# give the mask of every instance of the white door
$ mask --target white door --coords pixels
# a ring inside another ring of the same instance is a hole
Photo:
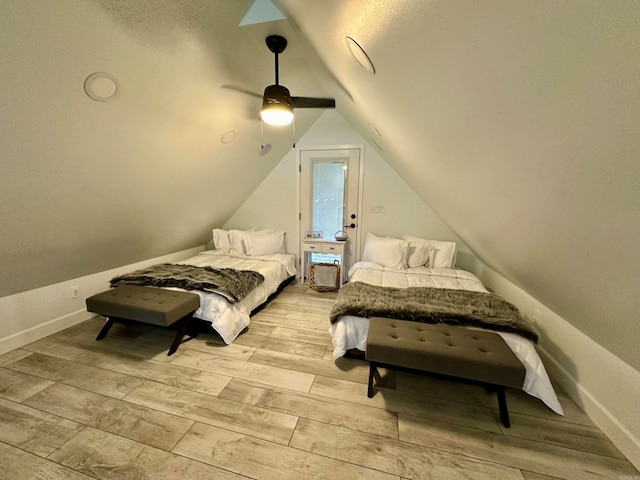
[[[351,148],[300,150],[300,234],[303,239],[312,232],[321,232],[322,238],[333,240],[337,231],[344,230],[349,238],[347,245],[344,265],[341,267],[346,270],[359,259],[360,243],[361,190],[362,165],[362,149],[358,147]]]

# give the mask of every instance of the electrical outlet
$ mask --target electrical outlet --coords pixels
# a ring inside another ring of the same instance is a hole
[[[71,291],[70,294],[72,299],[75,299],[80,298],[80,287],[78,286],[72,286],[70,287]]]

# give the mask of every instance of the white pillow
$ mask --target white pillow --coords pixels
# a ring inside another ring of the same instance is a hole
[[[246,254],[245,234],[251,233],[255,230],[252,229],[248,230],[234,230],[229,230],[230,242],[230,246],[231,254],[242,255]]]
[[[224,253],[229,253],[231,248],[230,240],[230,236],[228,231],[220,229],[213,229],[212,232],[214,245],[215,249],[220,251]]]
[[[285,230],[268,232],[269,231],[245,233],[244,238],[247,255],[254,256],[267,255],[279,253],[285,253],[284,242]]]
[[[406,268],[406,259],[409,243],[400,239],[380,237],[368,232],[365,243],[363,255],[363,261],[373,262],[383,266],[395,268]]]
[[[452,241],[447,241],[429,240],[429,242],[433,248],[432,260],[431,265],[435,268],[452,268],[455,266],[456,252],[456,243]]]
[[[407,255],[407,267],[410,268],[422,267],[423,266],[428,265],[429,260],[429,256],[432,250],[432,246],[427,242],[409,242],[409,245]]]
[[[412,243],[426,242],[432,246],[429,256],[428,266],[432,268],[453,268],[455,264],[456,248],[456,242],[450,241],[441,241],[408,236],[402,236],[403,239]]]

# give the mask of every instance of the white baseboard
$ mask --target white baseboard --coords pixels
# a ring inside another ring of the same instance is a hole
[[[57,318],[7,337],[0,339],[0,355],[58,332],[87,320],[96,315],[85,310],[81,310],[62,317]]]
[[[566,392],[627,458],[640,471],[640,416],[638,412],[638,401],[640,397],[640,372],[629,365],[512,283],[485,265],[475,272],[487,287],[516,305],[523,315],[535,323],[540,335],[540,342],[537,349],[549,374]]]
[[[549,374],[565,391],[603,432],[636,468],[640,470],[640,440],[610,409],[611,405],[607,406],[583,384],[566,370],[556,359],[551,356],[542,348],[537,348]],[[639,390],[640,374],[629,366],[621,365],[623,362],[609,353],[611,357],[615,358],[618,368],[614,374],[610,389],[616,391],[632,405],[637,405],[638,393],[632,392]],[[626,385],[621,389],[616,389],[615,385],[620,383],[619,379]],[[593,362],[599,364],[610,363],[611,358],[603,362]],[[632,372],[624,373],[629,368]],[[603,360],[602,354],[597,357]],[[610,376],[613,372],[607,369]],[[591,354],[596,353],[591,349]]]
[[[91,318],[95,315],[86,311],[85,302],[86,298],[109,288],[109,280],[115,276],[158,263],[168,263],[186,259],[202,251],[204,247],[200,246],[186,250],[78,278],[5,297],[0,298],[0,316],[3,320],[3,336],[0,340],[0,355],[35,341]],[[71,286],[78,287],[81,294],[79,298],[70,299]]]

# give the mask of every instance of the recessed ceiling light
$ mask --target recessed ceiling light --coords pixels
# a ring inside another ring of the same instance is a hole
[[[116,96],[118,92],[119,84],[118,80],[112,75],[106,72],[94,72],[85,79],[84,86],[85,94],[95,101],[104,102],[113,100]]]
[[[345,38],[345,42],[350,52],[353,56],[364,69],[372,74],[375,74],[375,68],[366,52],[352,37],[346,36]]]
[[[233,130],[228,130],[223,134],[221,138],[221,142],[224,144],[228,144],[232,142],[235,138],[236,132]]]

